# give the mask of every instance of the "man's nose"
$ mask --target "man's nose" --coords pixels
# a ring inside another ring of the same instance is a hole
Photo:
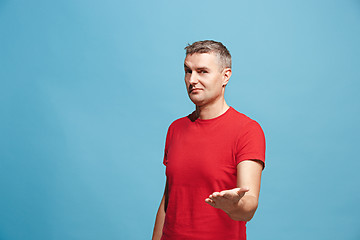
[[[189,79],[189,83],[192,84],[192,85],[197,83],[198,81],[198,74],[197,76],[196,72],[192,72],[192,73]]]

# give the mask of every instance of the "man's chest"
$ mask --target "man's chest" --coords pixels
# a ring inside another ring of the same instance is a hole
[[[206,181],[210,178],[217,178],[222,181],[222,178],[233,178],[236,174],[235,155],[234,151],[236,143],[236,138],[231,134],[227,134],[223,132],[213,132],[198,130],[199,131],[183,132],[174,135],[169,145],[167,156],[168,162],[166,172],[167,177],[175,183],[183,185],[191,184],[195,181],[199,183]]]

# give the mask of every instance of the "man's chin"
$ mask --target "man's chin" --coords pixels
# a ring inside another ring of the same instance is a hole
[[[200,106],[204,105],[204,100],[200,99],[190,98],[190,99],[196,106]]]

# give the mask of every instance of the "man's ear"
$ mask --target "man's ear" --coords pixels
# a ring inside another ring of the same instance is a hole
[[[232,72],[231,68],[225,68],[223,71],[223,86],[226,86],[227,85],[232,74]]]

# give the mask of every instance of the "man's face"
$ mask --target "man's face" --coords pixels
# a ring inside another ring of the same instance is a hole
[[[185,74],[185,81],[187,90],[189,97],[194,104],[198,106],[202,106],[213,103],[222,98],[224,94],[224,88],[228,81],[231,74],[231,69],[227,68],[223,69],[220,68],[217,56],[213,53],[195,53],[186,57],[184,62]]]

